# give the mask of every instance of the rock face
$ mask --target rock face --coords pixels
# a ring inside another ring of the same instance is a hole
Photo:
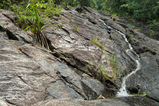
[[[141,67],[139,71],[137,71],[137,73],[131,76],[127,82],[127,88],[131,90],[130,91],[134,89],[141,89],[141,92],[146,92],[147,95],[152,98],[158,101],[159,101],[159,96],[158,98],[159,92],[159,84],[158,86],[159,78],[159,64],[158,60],[159,56],[159,41],[154,40],[147,37],[137,32],[134,32],[130,30],[128,30],[127,33],[129,37],[129,39],[133,46],[136,52],[139,54],[140,58]],[[130,32],[133,36],[130,37]]]
[[[132,97],[128,98],[120,98],[110,99],[94,100],[90,101],[80,100],[76,99],[78,100],[64,100],[58,101],[60,100],[43,101],[36,104],[33,106],[60,106],[64,104],[66,105],[64,106],[145,106],[145,104],[147,104],[151,106],[156,106],[159,104],[156,102],[151,100],[151,99],[139,97]],[[135,102],[132,102],[133,101]]]
[[[120,86],[122,77],[135,69],[135,63],[126,55],[125,51],[128,47],[127,43],[123,41],[123,37],[115,31],[104,26],[99,19],[102,19],[114,28],[119,30],[125,34],[126,29],[116,22],[92,9],[84,6],[82,9],[64,10],[61,17],[54,17],[54,19],[63,21],[62,29],[58,30],[56,29],[48,28],[43,31],[47,38],[48,39],[51,51],[32,45],[32,39],[29,34],[16,26],[14,22],[15,18],[14,14],[9,11],[4,10],[0,10],[0,106],[9,106],[13,105],[24,106],[46,106],[63,105],[63,104],[71,106],[75,105],[79,106],[84,105],[93,106],[100,105],[117,106],[115,105],[126,106],[150,105],[153,106],[158,105],[158,103],[148,98],[139,97],[125,98],[116,98],[110,99],[110,98],[114,97]],[[138,72],[138,73],[131,77],[127,86],[130,89],[134,89],[138,84],[142,91],[146,92],[148,96],[158,101],[158,91],[157,84],[159,81],[157,76],[159,63],[159,50],[158,42],[144,37],[142,37],[136,42],[130,39],[130,41],[139,55],[140,53],[142,68]],[[95,100],[101,95],[109,99],[99,100]],[[146,45],[145,43],[147,39],[150,41]],[[135,76],[137,79],[133,80]],[[151,84],[146,85],[147,82]],[[146,103],[142,102],[146,100]]]

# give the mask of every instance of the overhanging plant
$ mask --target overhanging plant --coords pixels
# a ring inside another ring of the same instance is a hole
[[[52,14],[52,18],[55,14],[60,14],[60,12],[56,13],[54,7],[50,7],[50,4],[54,2],[51,0],[49,2],[45,3],[45,1],[41,0],[30,0],[27,4],[25,8],[24,9],[24,5],[19,6],[15,5],[13,8],[16,13],[17,17],[17,21],[20,25],[21,23],[24,28],[25,26],[25,30],[31,29],[31,31],[33,34],[32,36],[33,40],[33,44],[49,49],[49,45],[47,40],[46,37],[42,31],[44,29],[53,26],[51,27],[56,28],[58,29],[62,27],[60,26],[62,25],[56,24],[60,22],[61,23],[60,21],[50,21],[52,20],[47,17],[50,17]],[[47,24],[48,22],[52,24]],[[49,16],[48,13],[48,12],[49,12]],[[48,10],[50,11],[46,11]]]

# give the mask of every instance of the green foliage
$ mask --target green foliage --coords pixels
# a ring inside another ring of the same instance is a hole
[[[157,32],[153,30],[149,30],[151,31],[147,31],[147,35],[148,34],[152,37],[153,37],[158,34],[157,33]]]
[[[106,11],[110,10],[109,5],[111,4],[108,4],[108,0],[96,0],[97,8],[97,9],[102,11]]]
[[[67,7],[70,11],[72,7],[69,5]]]
[[[68,8],[70,6],[75,6],[79,7],[88,6],[88,7],[97,8],[98,6],[97,5],[97,1],[99,0],[55,0],[55,2],[56,4],[64,6]]]
[[[140,30],[142,29],[139,28],[135,29],[135,31],[142,31]]]
[[[84,6],[90,6],[90,5],[92,1],[93,0],[79,0],[79,4],[80,2],[81,7]]]
[[[90,41],[99,47],[103,50],[105,51],[105,49],[103,45],[99,42],[97,40],[94,39]]]
[[[103,9],[106,10],[107,10],[113,13],[118,13],[116,14],[120,15],[135,19],[136,20],[141,22],[148,23],[149,25],[150,32],[149,30],[148,33],[151,37],[152,37],[156,36],[159,28],[159,1],[157,0],[152,0],[154,1],[150,0],[105,0],[105,4],[106,5],[102,6],[98,4],[98,9],[102,10],[104,6],[108,9]],[[134,26],[131,25],[127,25],[131,28],[134,29]],[[96,0],[99,1],[101,2],[101,0]]]
[[[27,4],[17,5],[16,4],[12,5],[12,9],[13,9],[17,16],[17,21],[20,25],[20,26],[25,28],[25,30],[31,29],[31,30],[33,34],[33,43],[38,45],[42,47],[47,47],[45,48],[49,49],[49,46],[46,38],[42,31],[44,29],[51,26],[54,27],[60,27],[60,25],[56,24],[47,24],[47,22],[52,23],[58,22],[56,21],[50,21],[50,19],[45,17],[53,16],[52,17],[57,14],[57,10],[52,7],[53,3],[53,1],[51,0],[48,1],[50,2],[46,2],[43,0],[30,0]]]
[[[157,20],[155,21],[159,22],[159,4],[158,0],[123,0],[36,0],[42,2],[42,3],[46,3],[46,2],[53,7],[56,5],[54,4],[61,5],[68,7],[70,10],[70,6],[75,6],[79,7],[86,6],[90,7],[103,11],[109,11],[114,13],[118,13],[118,14],[126,16],[130,16],[137,20],[145,22],[152,22],[153,20]],[[5,8],[7,8],[11,6],[10,4],[18,4],[22,2],[22,1],[26,3],[28,1],[24,0],[2,0],[4,1],[0,1],[0,7]]]
[[[117,19],[118,18],[117,14],[112,14],[112,18]]]
[[[107,74],[109,73],[104,72],[104,68],[102,62],[100,65],[99,69],[96,70],[99,70],[100,76],[101,77],[109,78],[112,79],[112,78],[116,79],[116,76],[120,76],[120,74],[117,69],[117,58],[112,54],[111,53],[110,60],[110,66],[113,68],[111,72],[111,75]],[[108,57],[107,55],[107,52],[103,45],[99,42],[97,40],[93,39],[92,41],[91,39],[91,42],[98,46],[102,51],[103,49],[102,53],[103,55],[103,51],[106,52],[105,54],[105,58],[106,62]]]
[[[91,66],[92,66],[94,65],[90,62],[87,63]]]
[[[101,73],[101,77],[105,76],[103,77],[107,78],[111,78],[109,79],[113,78],[113,72],[112,75],[110,75],[105,72],[104,71],[103,65],[101,65],[99,69],[99,73]]]
[[[150,22],[149,29],[152,30],[151,33],[154,33],[155,36],[155,33],[154,32],[156,32],[157,35],[157,32],[159,32],[159,21],[156,20],[154,20]],[[155,31],[153,32],[153,31]],[[152,34],[153,35],[153,34]]]
[[[55,4],[67,7],[69,6],[73,7],[71,6],[77,6],[78,7],[80,5],[79,0],[54,0],[55,2]]]
[[[134,41],[137,41],[137,39],[135,38],[133,33],[131,32],[129,32],[129,34],[128,32],[126,36],[130,37],[128,38]],[[135,29],[136,31],[140,29]]]
[[[111,79],[114,78],[115,80],[118,75],[120,78],[120,74],[117,70],[117,57],[116,59],[114,55],[111,55],[110,58],[110,66],[114,69],[111,71],[111,75],[105,72],[104,71],[104,67],[102,63],[99,68],[99,72],[101,75],[101,77],[103,77]],[[107,59],[107,57],[104,58]]]
[[[11,6],[13,5],[11,4],[17,4],[17,5],[23,2],[27,3],[27,1],[25,0],[1,0],[0,3],[0,8],[10,10],[12,10]],[[2,5],[1,6],[1,4],[2,4]]]
[[[0,9],[4,6],[2,5],[4,4],[0,3]]]
[[[10,0],[3,0],[5,1],[0,1],[0,8],[5,9],[9,9],[11,2]]]
[[[117,75],[120,77],[120,73],[118,72],[117,65],[117,57],[116,57],[112,54],[110,57],[110,65],[112,66],[113,70],[116,74]]]
[[[150,20],[157,19],[159,18],[159,4],[158,0],[132,0],[133,1],[127,0],[107,0],[107,3],[111,4],[107,7],[111,8],[111,11],[119,14],[130,16],[134,17],[135,19],[140,21],[147,22]]]
[[[73,27],[72,26],[71,30],[78,31],[79,31],[79,30],[76,24],[75,23],[74,21],[73,24],[74,22]]]
[[[117,70],[117,58],[112,54],[110,57],[110,65],[114,68],[112,69]]]
[[[76,25],[72,25],[74,26],[70,29],[72,30],[77,31],[79,31],[78,27]]]
[[[135,29],[135,26],[130,24],[127,24],[128,27],[134,29]]]
[[[135,95],[145,97],[147,94],[144,92],[141,93],[141,89],[139,89],[137,94]]]

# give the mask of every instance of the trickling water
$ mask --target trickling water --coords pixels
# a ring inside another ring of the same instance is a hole
[[[140,68],[139,55],[137,55],[137,54],[133,49],[133,48],[126,37],[127,36],[123,33],[115,29],[114,28],[115,31],[122,35],[126,43],[128,44],[129,48],[126,50],[125,51],[128,56],[134,61],[135,61],[137,65],[136,64],[136,69],[130,73],[122,79],[122,83],[121,87],[117,93],[116,96],[118,97],[133,96],[133,95],[128,94],[128,93],[126,89],[126,81],[131,75],[136,73]],[[113,29],[113,28],[106,24],[103,20],[99,19],[100,23],[101,21],[105,26],[105,27],[109,29]]]
[[[117,91],[117,95],[115,96],[119,97],[130,96],[134,96],[129,94],[128,93],[126,89],[126,81],[131,75],[136,73],[140,68],[140,64],[138,59],[135,59],[132,55],[131,56],[129,52],[131,52],[131,49],[127,49],[126,52],[136,63],[137,64],[137,68],[126,76],[122,79],[122,85],[118,92]],[[133,50],[133,49],[132,48],[132,50]],[[137,56],[138,56],[138,55],[137,54]]]

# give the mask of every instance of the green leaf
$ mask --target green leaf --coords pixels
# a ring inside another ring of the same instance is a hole
[[[30,26],[29,26],[25,28],[24,31],[28,30],[28,29],[32,27]]]

